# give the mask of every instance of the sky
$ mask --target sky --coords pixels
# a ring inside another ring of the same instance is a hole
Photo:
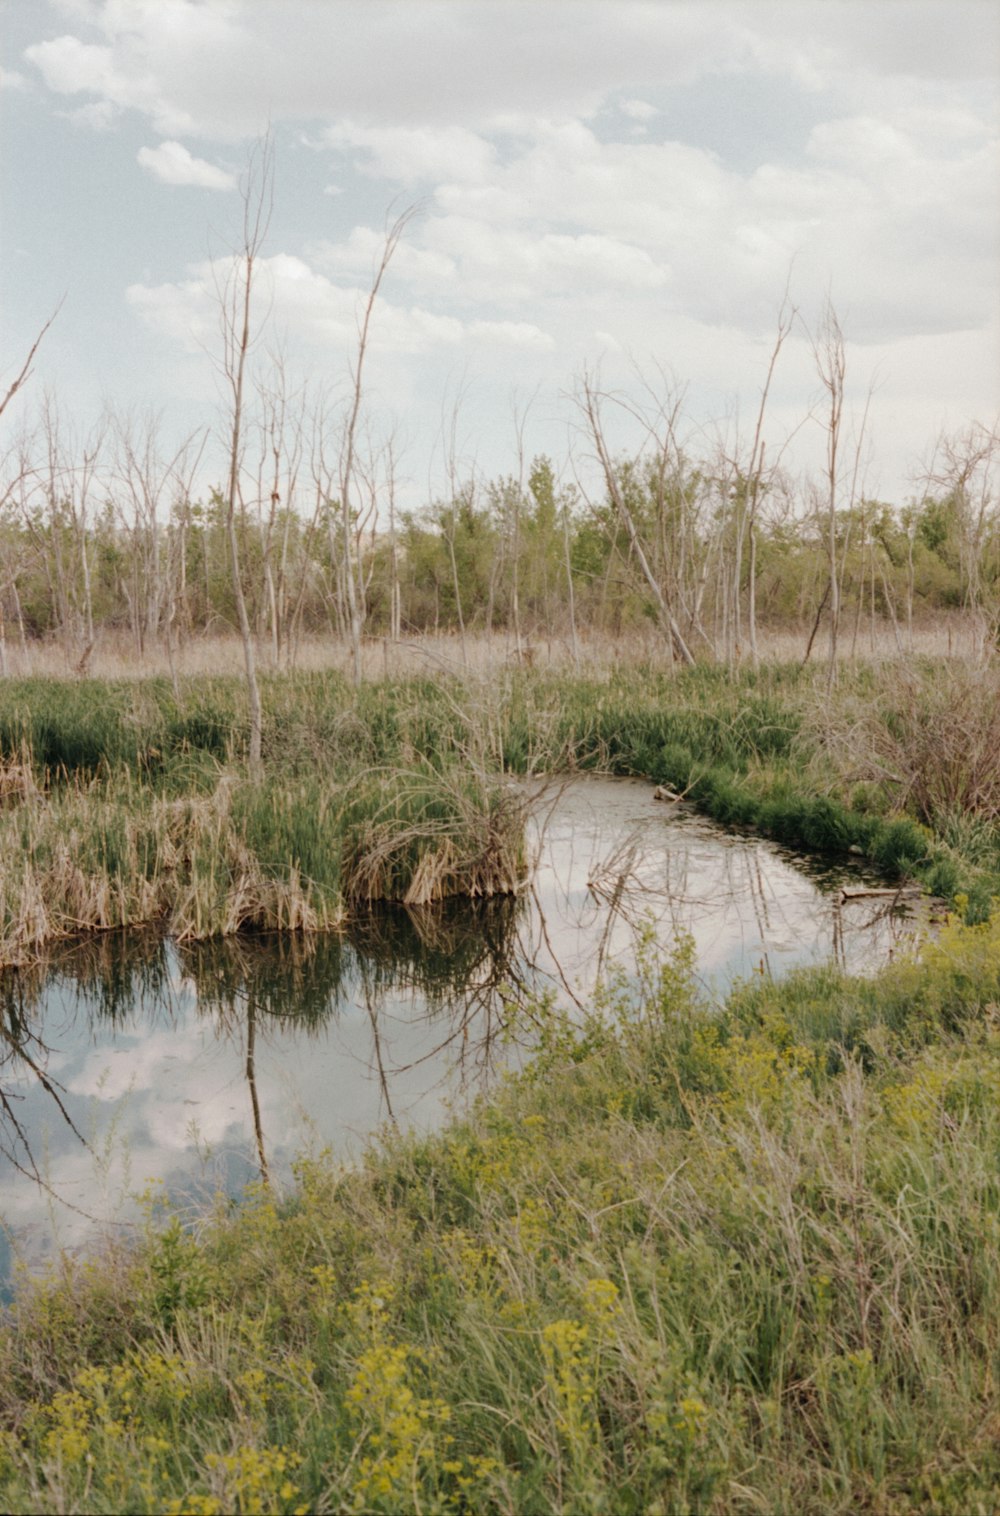
[[[867,493],[899,502],[919,492],[919,476],[941,430],[997,421],[1000,404],[1000,9],[988,0],[334,0],[0,0],[0,380],[9,385],[45,318],[63,302],[38,355],[28,391],[3,418],[7,440],[48,390],[81,436],[106,404],[159,415],[167,439],[210,428],[203,468],[221,479],[218,273],[241,239],[241,183],[253,145],[270,128],[274,151],[274,207],[260,261],[253,365],[263,378],[279,353],[291,382],[342,396],[357,346],[357,322],[392,218],[414,208],[376,301],[365,379],[365,425],[376,443],[393,436],[403,505],[446,493],[450,471],[496,478],[539,451],[585,480],[590,457],[575,398],[584,372],[631,407],[682,396],[682,434],[694,452],[751,433],[786,286],[799,315],[779,358],[764,432],[802,483],[819,467],[824,443],[813,342],[829,299],[845,332],[851,439],[871,395],[861,454]],[[615,446],[634,447],[641,435],[620,407],[610,425]]]

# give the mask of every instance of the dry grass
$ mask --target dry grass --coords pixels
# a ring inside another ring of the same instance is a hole
[[[347,911],[388,899],[421,906],[455,894],[473,897],[515,893],[524,879],[523,806],[499,782],[500,771],[531,773],[597,765],[687,790],[696,804],[724,824],[755,825],[785,843],[824,852],[861,847],[874,864],[897,873],[944,861],[928,885],[953,900],[961,891],[981,916],[996,888],[1000,807],[1000,675],[987,664],[901,660],[846,669],[833,701],[812,695],[826,681],[821,669],[772,668],[738,674],[707,666],[673,674],[650,657],[652,642],[590,642],[586,671],[553,666],[569,649],[549,648],[553,664],[514,675],[500,640],[466,644],[466,678],[427,677],[461,665],[462,643],[439,637],[402,645],[394,653],[417,662],[421,676],[368,684],[354,693],[339,678],[275,677],[266,684],[267,772],[261,786],[248,785],[237,766],[242,718],[239,677],[190,684],[175,708],[166,685],[134,682],[4,685],[7,756],[0,774],[0,962],[20,962],[70,933],[155,923],[188,940],[245,930],[312,930],[340,926]],[[218,676],[237,644],[204,644],[199,648]],[[316,643],[307,650],[316,661],[343,651]]]
[[[84,933],[159,924],[182,941],[229,934],[247,928],[266,930],[331,928],[342,925],[343,909],[307,887],[291,859],[283,873],[265,871],[246,842],[240,822],[232,813],[232,787],[224,781],[212,795],[172,802],[140,794],[107,796],[77,788],[48,797],[37,796],[6,812],[0,825],[0,965],[25,965],[59,941]]]
[[[181,940],[224,935],[244,929],[322,929],[341,925],[342,907],[306,886],[291,859],[282,873],[266,871],[247,844],[239,820],[232,814],[231,787],[223,782],[212,795],[172,802],[142,794],[108,796],[77,788],[48,797],[36,796],[4,814],[0,830],[0,965],[22,965],[59,941],[82,933],[160,924]]]
[[[23,751],[15,757],[5,758],[0,757],[0,806],[14,804],[37,796],[40,792],[29,754]]]
[[[248,931],[311,932],[344,929],[350,911],[363,913],[377,900],[423,906],[457,894],[473,898],[517,893],[526,878],[524,831],[528,797],[456,766],[441,773],[392,770],[347,786],[323,777],[254,786],[225,774],[211,793],[170,800],[136,784],[60,787],[47,796],[36,791],[0,812],[0,967],[28,963],[59,941],[82,933],[156,925],[179,941],[196,941]]]
[[[981,618],[955,611],[914,625],[911,631],[887,621],[877,621],[874,630],[867,624],[856,640],[842,632],[838,652],[838,662],[884,663],[912,659],[959,659],[980,662],[990,655],[986,629]],[[802,663],[808,634],[806,631],[768,630],[758,637],[760,658],[763,663]],[[810,662],[812,667],[822,667],[828,660],[827,634],[824,627],[820,632],[813,647]]]
[[[518,652],[511,634],[469,635],[464,642],[455,634],[414,634],[397,643],[381,636],[366,639],[361,656],[365,679],[435,673],[485,675],[514,666],[585,672],[639,665],[668,669],[675,665],[661,637],[651,630],[612,637],[603,633],[580,635],[578,665],[568,636],[531,634]],[[983,659],[987,652],[981,620],[957,612],[916,625],[910,633],[887,622],[865,627],[854,651],[860,660],[882,662],[904,657]],[[89,659],[86,677],[98,679],[170,677],[169,659],[163,646],[150,647],[140,659],[130,638],[102,630]],[[244,676],[243,648],[236,636],[215,635],[193,639],[178,650],[174,665],[179,678],[213,675]],[[50,642],[7,647],[9,676],[79,677],[77,653]],[[305,672],[335,670],[349,677],[352,665],[350,647],[332,636],[306,638],[297,649],[293,666]],[[767,663],[801,663],[809,629],[762,630],[758,638],[760,661]],[[813,650],[811,663],[821,666],[825,657],[825,634],[821,631]],[[276,666],[264,645],[258,651],[263,671],[287,668],[285,661]],[[852,658],[852,639],[844,636],[839,656],[844,662]]]
[[[842,693],[834,702],[817,704],[808,728],[835,762],[846,783],[868,782],[888,787],[895,807],[916,815],[927,825],[944,831],[958,818],[974,819],[995,827],[1000,821],[1000,668],[953,659],[931,669],[907,661],[875,676],[867,686]]]

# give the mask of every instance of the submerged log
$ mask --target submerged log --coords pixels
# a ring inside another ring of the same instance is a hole
[[[877,898],[907,898],[918,897],[924,893],[919,885],[902,885],[895,887],[877,887],[841,888],[839,898],[842,903],[858,899]]]

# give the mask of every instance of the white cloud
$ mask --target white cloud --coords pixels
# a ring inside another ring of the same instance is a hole
[[[161,81],[169,93],[170,80],[162,80],[162,63],[154,47],[147,47],[133,38],[132,46],[113,46],[85,43],[70,34],[27,47],[24,57],[39,69],[48,88],[58,95],[94,94],[106,110],[134,109],[149,117],[161,131],[179,133],[192,130],[195,120],[189,113],[168,103]]]
[[[112,50],[107,47],[83,43],[76,37],[65,35],[58,38],[30,46],[25,50],[25,57],[39,68],[49,89],[59,94],[70,94],[87,91],[110,97],[119,90],[120,83],[115,74]]]
[[[125,291],[126,301],[148,327],[158,332],[189,353],[201,352],[219,335],[219,312],[210,278],[195,278],[153,286],[136,283],[128,286]]]
[[[538,352],[552,352],[556,346],[554,338],[532,323],[524,322],[490,321],[480,320],[471,322],[468,327],[469,335],[475,340],[504,347],[534,350]]]
[[[138,151],[137,162],[165,184],[176,186],[191,186],[219,190],[229,190],[236,187],[237,179],[233,173],[219,168],[202,159],[193,157],[187,148],[175,141],[164,141],[156,150],[144,147]]]
[[[458,268],[458,278],[452,285],[465,301],[528,306],[548,296],[574,298],[589,294],[608,298],[622,291],[657,291],[669,283],[669,267],[653,258],[648,251],[625,240],[602,232],[574,235],[539,230],[533,225],[498,226],[488,221],[451,214],[430,220],[424,233],[425,241],[439,253],[447,252]]]
[[[322,349],[334,362],[356,350],[360,314],[368,294],[366,285],[339,286],[298,257],[279,254],[259,260],[256,313],[261,322],[269,316],[269,330],[289,334],[315,349]],[[534,323],[477,319],[471,321],[416,305],[400,305],[380,297],[375,309],[370,342],[372,353],[418,356],[435,350],[458,348],[466,344],[549,351],[554,340]],[[153,286],[133,283],[126,291],[127,302],[146,324],[189,352],[212,347],[218,341],[219,292],[233,267],[232,260],[222,259],[193,266],[190,279]]]
[[[100,24],[101,5],[100,0],[49,0],[52,9],[68,21],[95,26]]]
[[[489,173],[495,161],[495,148],[482,137],[461,127],[415,126],[397,127],[370,127],[346,120],[331,127],[326,134],[326,141],[332,148],[359,148],[363,155],[362,161],[373,174],[407,184],[420,184],[426,181],[478,181]]]
[[[28,49],[50,88],[62,94],[90,90],[148,114],[160,130],[176,135],[183,129],[224,138],[257,132],[265,118],[435,125],[444,130],[483,123],[499,112],[587,113],[597,108],[609,89],[659,80],[694,78],[707,67],[717,67],[720,48],[733,63],[740,57],[741,27],[721,32],[703,5],[654,6],[623,0],[611,14],[601,3],[576,6],[569,26],[565,4],[550,0],[512,7],[506,0],[476,0],[476,4],[443,4],[438,0],[343,0],[335,6],[300,0],[220,0],[211,6],[186,0],[108,0],[88,13],[104,34],[104,44],[85,44],[69,34]]]
[[[357,310],[384,242],[379,217],[385,202],[423,204],[394,257],[378,308],[372,352],[415,360],[393,366],[429,392],[447,364],[489,351],[490,382],[565,380],[600,347],[624,375],[627,355],[657,352],[722,406],[743,382],[753,391],[790,264],[794,295],[811,315],[830,287],[852,343],[867,343],[889,374],[895,343],[933,390],[933,364],[914,355],[945,352],[952,336],[967,368],[962,392],[995,403],[998,382],[990,335],[997,305],[998,242],[995,48],[1000,20],[993,7],[961,0],[905,0],[875,8],[866,0],[756,0],[756,4],[578,0],[568,25],[565,0],[339,0],[61,0],[67,34],[29,48],[26,56],[78,123],[107,130],[135,111],[167,141],[138,155],[143,167],[166,182],[231,187],[231,173],[191,154],[257,134],[268,115],[278,126],[277,202],[265,272],[278,326],[315,353],[344,355],[356,341]],[[129,286],[129,302],[146,324],[191,351],[218,340],[209,265]],[[788,349],[789,417],[812,383],[805,355]]]
[[[881,340],[893,331],[960,329],[985,319],[997,244],[997,207],[982,187],[998,178],[997,151],[982,123],[968,113],[947,114],[944,132],[936,129],[939,112],[910,109],[881,118],[843,117],[820,124],[811,135],[803,163],[772,163],[743,174],[723,165],[712,153],[675,142],[602,142],[581,123],[542,123],[484,186],[448,183],[435,192],[435,212],[413,229],[414,243],[449,255],[457,267],[453,297],[524,308],[555,297],[569,304],[589,294],[605,307],[631,289],[639,327],[650,324],[650,296],[669,300],[669,309],[751,333],[769,330],[787,270],[794,259],[799,297],[833,284],[857,320],[856,339]],[[587,325],[608,330],[607,311]],[[953,261],[956,277],[947,278],[943,260]]]
[[[322,270],[339,275],[353,275],[369,282],[385,250],[385,234],[370,227],[356,226],[345,241],[339,244],[324,240],[308,243],[304,251]],[[396,246],[391,265],[391,278],[404,280],[411,288],[438,291],[454,287],[458,272],[456,260],[446,251],[414,245],[413,241],[405,238]]]
[[[661,113],[657,107],[642,99],[630,99],[620,102],[619,109],[626,116],[633,120],[640,122],[649,122]]]
[[[156,111],[159,97],[155,58],[122,54],[110,46],[86,43],[70,34],[27,47],[24,57],[39,69],[48,88],[58,95],[94,94],[105,108],[134,108],[143,112]]]
[[[66,113],[67,118],[76,126],[99,133],[108,132],[114,129],[122,114],[122,108],[105,99],[91,102]]]
[[[0,66],[0,90],[23,91],[29,88],[29,80],[25,75],[15,70],[11,70]]]
[[[466,0],[465,4],[426,0],[340,0],[336,5],[307,0],[213,0],[105,0],[104,5],[63,2],[69,24],[86,22],[103,33],[104,43],[84,43],[70,34],[37,44],[27,54],[57,93],[89,92],[148,115],[165,136],[192,132],[228,140],[259,131],[266,118],[356,123],[356,129],[481,130],[502,114],[589,116],[611,95],[626,91],[624,109],[650,110],[644,90],[751,71],[796,79],[806,88],[864,89],[873,80],[988,79],[996,66],[997,23],[994,8],[980,0],[905,0],[874,7],[869,0],[802,0],[792,9],[780,0],[757,0],[753,6],[682,0],[653,6],[641,0],[566,5],[565,0]],[[372,149],[404,162],[404,145],[383,142]]]

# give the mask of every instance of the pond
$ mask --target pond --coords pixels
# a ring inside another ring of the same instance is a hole
[[[532,826],[533,876],[521,899],[373,913],[344,936],[227,939],[205,944],[176,944],[141,934],[104,935],[70,947],[40,968],[1,976],[0,1290],[7,1290],[13,1255],[36,1271],[61,1247],[78,1248],[102,1228],[129,1225],[138,1194],[155,1182],[181,1204],[237,1190],[263,1172],[284,1179],[297,1153],[326,1148],[348,1160],[381,1124],[430,1126],[530,1046],[531,1020],[516,1009],[547,994],[568,1007],[580,1006],[611,965],[629,971],[640,935],[651,932],[664,947],[689,933],[705,993],[719,998],[734,979],[833,959],[860,973],[883,962],[922,926],[887,897],[851,893],[884,882],[859,867],[822,865],[757,837],[727,832],[685,806],[659,802],[642,781],[583,778],[537,791]]]

